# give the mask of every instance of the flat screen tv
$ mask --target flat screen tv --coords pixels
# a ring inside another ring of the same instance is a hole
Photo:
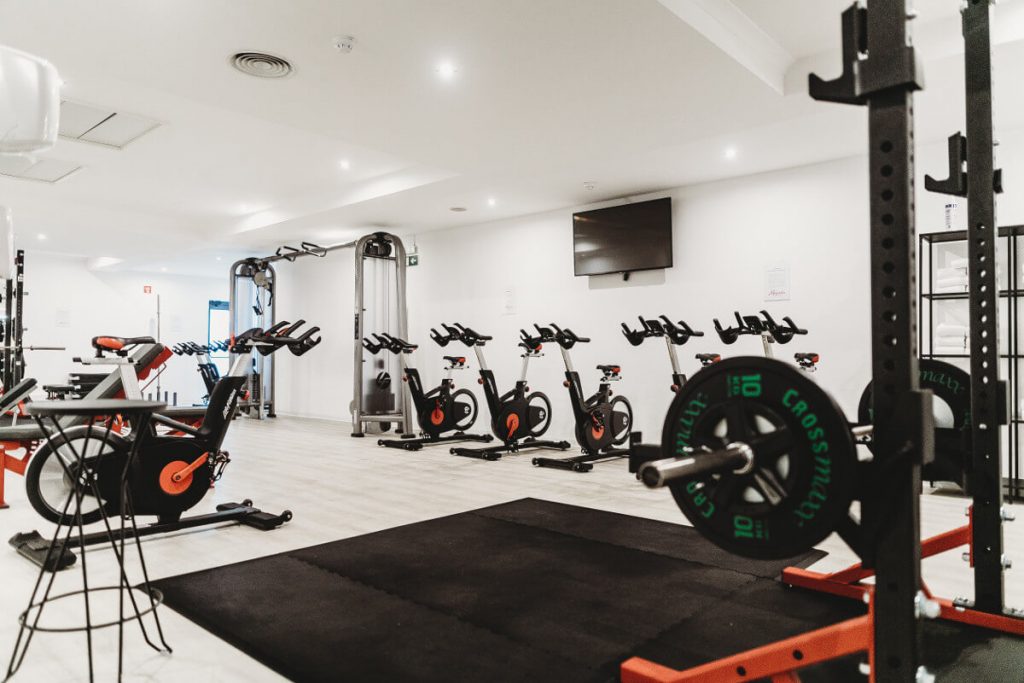
[[[573,217],[574,247],[574,273],[578,276],[628,272],[672,267],[673,263],[671,197],[577,213]]]

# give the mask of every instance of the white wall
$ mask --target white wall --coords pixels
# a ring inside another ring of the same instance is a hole
[[[584,206],[416,236],[421,265],[409,269],[410,336],[423,347],[414,358],[428,386],[441,379],[441,351],[426,335],[431,325],[458,320],[495,337],[485,351],[501,389],[510,389],[519,371],[518,330],[535,322],[564,324],[595,341],[572,352],[587,391],[596,388],[596,363],[620,362],[625,378],[615,389],[632,400],[639,428],[656,434],[671,398],[669,362],[664,348],[650,341],[638,348],[629,345],[619,331],[619,322],[665,313],[707,333],[679,350],[684,372],[696,371],[695,352],[714,351],[729,355],[761,353],[760,340],[747,337],[728,347],[713,333],[712,318],[729,318],[733,310],[754,311],[765,308],[778,317],[790,315],[811,333],[776,351],[788,359],[795,350],[819,351],[823,358],[817,378],[852,416],[869,373],[869,313],[868,172],[866,158],[860,157],[671,190],[643,197],[672,196],[674,216],[674,267],[662,272],[634,273],[629,283],[614,275],[591,278],[573,276],[571,214]],[[306,318],[324,327],[325,344],[302,359],[282,359],[279,368],[278,397],[280,411],[346,420],[351,393],[352,258],[347,251],[322,259],[310,259],[280,268],[279,316]],[[943,230],[945,198],[923,191],[924,173],[945,177],[945,144],[935,143],[918,148],[918,228],[920,232]],[[556,346],[531,366],[530,387],[547,392],[555,404],[552,434],[571,438],[567,391],[561,386],[563,367]],[[1024,172],[1024,136],[1018,131],[1003,134],[999,157],[1009,188]],[[764,268],[783,260],[791,269],[791,301],[766,303],[763,299]],[[1000,200],[999,224],[1024,223],[1024,198],[1011,192]],[[475,368],[456,377],[461,385],[478,390]]]
[[[349,404],[352,398],[353,374],[353,345],[354,251],[341,249],[322,258],[304,258],[293,263],[279,262],[274,264],[277,274],[277,299],[274,310],[278,321],[307,319],[309,326],[320,326],[323,343],[300,358],[283,351],[272,356],[277,364],[276,399],[278,413],[349,421]]]
[[[698,368],[694,353],[714,351],[729,355],[761,353],[760,339],[747,337],[726,348],[713,332],[712,318],[730,319],[733,310],[755,312],[764,307],[778,317],[789,314],[812,334],[779,350],[787,355],[796,350],[818,351],[825,357],[819,376],[847,406],[853,406],[866,378],[868,293],[863,285],[868,266],[865,162],[856,159],[680,189],[654,196],[672,196],[674,217],[674,268],[633,275],[627,283],[619,276],[573,277],[571,209],[498,223],[418,236],[421,265],[410,270],[411,329],[420,333],[440,321],[459,320],[496,339],[486,347],[488,360],[502,388],[509,388],[518,371],[517,331],[534,323],[556,322],[594,340],[573,350],[574,361],[588,391],[596,389],[596,363],[621,363],[625,379],[615,388],[633,402],[637,425],[650,435],[659,432],[670,399],[670,366],[663,344],[649,342],[638,348],[630,346],[619,331],[619,322],[665,313],[707,333],[679,349],[682,368],[688,375]],[[558,349],[552,346],[531,368],[530,387],[547,392],[554,402],[553,435],[571,436],[571,420]],[[792,301],[764,303],[764,267],[781,260],[791,267]],[[438,352],[429,342],[420,363],[428,380],[438,379]],[[516,312],[505,314],[505,303],[510,295]]]
[[[90,339],[98,335],[133,336],[156,335],[156,296],[160,296],[161,340],[169,345],[181,341],[204,341],[207,337],[207,309],[209,299],[227,299],[227,278],[208,278],[160,274],[95,272],[87,269],[83,259],[26,251],[25,345],[66,346],[65,352],[31,351],[26,353],[26,376],[37,378],[40,384],[63,384],[68,371],[84,369],[72,361],[72,357],[92,355]],[[178,405],[189,405],[199,400],[205,391],[193,357],[173,356],[160,380],[162,390],[178,393]],[[143,294],[144,285],[152,285],[152,294]]]

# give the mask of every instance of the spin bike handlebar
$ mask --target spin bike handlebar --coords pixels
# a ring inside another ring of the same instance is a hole
[[[779,325],[766,310],[762,310],[761,314],[764,319],[764,323],[776,342],[783,344],[790,342],[795,335],[807,335],[808,331],[797,326],[790,316],[784,316],[783,321],[786,325]]]
[[[588,343],[592,340],[590,338],[580,337],[569,328],[561,328],[557,325],[551,322],[551,326],[555,331],[555,341],[563,348],[567,350],[570,349],[578,343]]]
[[[703,337],[705,332],[693,330],[685,321],[681,320],[674,323],[665,315],[660,316],[665,333],[674,345],[681,345],[686,343],[691,337]]]
[[[440,333],[434,328],[430,328],[430,336],[433,341],[441,347],[445,347],[456,337],[450,332],[446,335]]]
[[[454,329],[458,331],[460,340],[468,346],[483,346],[487,341],[491,341],[494,337],[487,335],[483,335],[468,327],[459,323],[454,323]],[[447,325],[444,326],[448,329]]]
[[[683,320],[673,323],[669,317],[663,314],[657,319],[645,319],[641,316],[637,316],[642,327],[637,330],[630,329],[626,323],[620,323],[624,335],[631,345],[638,346],[647,338],[656,337],[667,337],[675,345],[683,345],[693,337],[704,337],[704,332],[694,330]]]
[[[265,331],[258,328],[252,328],[235,337],[230,351],[235,354],[248,353],[255,349],[262,355],[267,356],[282,348],[287,347],[292,354],[298,356],[303,355],[322,342],[322,337],[316,336],[320,329],[316,325],[297,337],[287,336],[282,331],[294,333],[305,320],[294,324],[284,321]]]

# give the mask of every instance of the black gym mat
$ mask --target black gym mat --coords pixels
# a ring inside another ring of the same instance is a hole
[[[707,542],[689,527],[532,499],[528,499],[155,582],[172,608],[294,681],[530,681],[616,681],[620,663],[634,654],[674,667],[690,666],[861,614],[859,603],[786,588],[774,579],[786,565],[806,566],[824,555],[817,550],[790,561],[752,561],[730,555]],[[864,681],[848,660],[805,675],[804,681]],[[948,660],[961,631],[954,629],[934,646]],[[1013,667],[1012,648],[1003,647],[1003,660]],[[982,654],[992,645],[985,639],[972,649]],[[989,680],[975,670],[971,682]]]

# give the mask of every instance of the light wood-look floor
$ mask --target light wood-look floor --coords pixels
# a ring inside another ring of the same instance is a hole
[[[648,491],[627,474],[623,463],[599,465],[591,474],[532,468],[528,455],[510,456],[495,463],[448,456],[444,446],[413,453],[376,447],[376,438],[352,439],[346,424],[283,417],[263,422],[240,420],[232,427],[227,445],[234,458],[223,480],[195,512],[211,511],[216,503],[250,498],[266,510],[292,509],[294,521],[270,533],[242,527],[198,530],[144,542],[151,577],[156,578],[222,565],[522,498],[534,497],[684,524],[684,520],[667,491]],[[159,610],[166,637],[175,653],[168,656],[150,652],[134,627],[128,630],[125,680],[245,683],[282,680],[276,674],[170,610]],[[36,637],[17,681],[85,681],[85,638],[79,634],[43,634]],[[0,654],[5,668],[17,631],[16,615],[24,608],[38,571],[7,547],[0,549]],[[957,551],[926,561],[925,574],[930,586],[938,595],[971,597],[970,574]],[[2,538],[34,528],[48,531],[26,502],[21,478],[8,474],[10,509],[0,511]],[[923,534],[931,535],[964,523],[964,500],[928,494],[922,498]],[[1024,523],[1006,524],[1007,552],[1021,567],[1006,574],[1008,604],[1024,607],[1024,582],[1015,578],[1024,568]],[[113,680],[112,666],[116,660],[116,630],[107,628],[96,640],[98,680]],[[92,584],[117,584],[109,550],[88,554]],[[821,546],[831,554],[817,565],[826,570],[846,566],[855,556],[835,536]],[[83,619],[80,599],[46,613],[51,624]],[[58,575],[57,591],[80,588],[81,573],[69,570]],[[130,576],[138,576],[135,561]]]

